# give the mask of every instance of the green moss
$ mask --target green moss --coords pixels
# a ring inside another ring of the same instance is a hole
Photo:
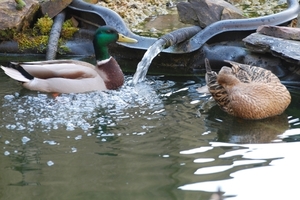
[[[34,24],[33,29],[27,29],[20,33],[17,33],[13,31],[11,32],[6,32],[0,33],[1,38],[12,38],[16,41],[18,42],[19,48],[22,51],[28,49],[35,49],[39,52],[43,52],[46,50],[49,38],[49,35],[53,24],[53,20],[49,17],[48,16],[44,16],[44,17],[38,19],[36,23]],[[78,32],[78,28],[74,27],[72,21],[70,20],[66,20],[63,24],[62,28],[61,37],[59,40],[58,45],[59,48],[58,51],[59,54],[64,54],[70,51],[69,50],[65,45],[64,47],[65,41],[66,39],[70,39],[77,30]],[[6,36],[6,37],[2,36],[2,34]]]
[[[70,49],[66,46],[63,44],[62,44],[59,46],[58,53],[62,55],[67,53],[70,52]]]
[[[0,33],[0,39],[1,37],[0,41],[5,41],[13,39],[13,37],[16,32],[16,30],[14,29],[8,29],[4,30],[1,30]]]
[[[49,37],[50,36],[45,35],[35,36],[29,36],[28,34],[24,33],[19,33],[14,36],[14,39],[18,42],[19,48],[22,51],[26,49],[35,49],[39,52],[43,52],[46,49]]]
[[[67,20],[63,23],[62,27],[61,36],[61,37],[65,39],[69,39],[73,37],[71,36],[75,35],[73,34],[79,30],[79,29],[75,27],[74,26],[71,19]]]
[[[46,15],[43,17],[38,19],[34,26],[34,31],[43,35],[49,34],[51,30],[53,24],[53,20],[49,17]]]

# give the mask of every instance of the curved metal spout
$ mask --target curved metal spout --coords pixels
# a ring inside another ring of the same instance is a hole
[[[131,48],[146,50],[157,40],[157,38],[145,37],[137,35],[131,32],[121,17],[114,11],[105,7],[97,5],[87,3],[81,0],[73,0],[71,4],[68,7],[68,8],[79,11],[83,12],[92,13],[97,15],[101,17],[105,23],[105,24],[113,27],[119,32],[125,35],[135,39],[138,40],[138,43],[128,44],[123,43],[119,45],[125,46]]]
[[[195,35],[190,39],[186,41],[169,47],[163,50],[163,52],[175,54],[180,54],[187,53],[195,51],[199,49],[210,39],[214,36],[224,32],[233,31],[244,31],[255,30],[261,25],[279,25],[289,21],[294,18],[296,18],[300,10],[299,4],[297,0],[287,0],[288,5],[287,9],[281,12],[274,14],[266,16],[254,18],[244,19],[236,19],[224,20],[218,21],[208,26],[204,29]],[[134,44],[121,44],[124,46],[137,49],[146,50],[157,40],[156,38],[146,37],[139,36],[131,32],[124,22],[122,18],[115,12],[107,8],[97,5],[90,4],[85,2],[81,0],[74,0],[69,6],[69,8],[83,12],[92,13],[97,15],[101,17],[107,25],[113,26],[116,29],[123,34],[138,40],[138,43]]]

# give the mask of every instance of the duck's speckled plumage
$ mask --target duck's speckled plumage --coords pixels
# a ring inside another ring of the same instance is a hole
[[[291,102],[291,97],[289,92],[285,86],[280,82],[279,78],[270,71],[259,67],[242,64],[230,61],[225,61],[232,65],[232,68],[223,66],[218,75],[216,72],[212,71],[208,60],[205,60],[206,72],[206,82],[210,92],[217,103],[224,111],[234,116],[246,119],[261,119],[282,114]]]
[[[116,41],[123,42],[136,42],[136,40],[123,36],[125,35],[120,34],[114,29],[108,26],[101,26],[95,33],[93,42],[97,64],[95,66],[86,62],[74,60],[62,60],[40,61],[32,62],[12,63],[7,67],[1,66],[5,73],[12,78],[21,82],[24,87],[31,90],[46,92],[63,93],[79,93],[100,90],[98,91],[116,89],[123,85],[124,81],[124,76],[122,71],[116,60],[109,55],[107,45]]]

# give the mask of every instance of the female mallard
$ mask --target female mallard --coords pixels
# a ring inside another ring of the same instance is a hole
[[[65,93],[78,93],[92,91],[112,90],[118,88],[124,84],[124,76],[122,71],[115,59],[111,57],[108,51],[108,44],[118,41],[121,42],[137,42],[136,40],[125,36],[119,33],[114,29],[108,26],[103,26],[98,28],[94,36],[93,43],[97,65],[95,66],[89,63],[81,61],[69,60],[57,60],[32,62],[12,63],[7,67],[1,66],[1,67],[7,75],[16,80],[20,81],[25,88],[32,90],[44,92]]]
[[[291,97],[289,92],[285,86],[280,82],[279,78],[270,71],[259,67],[251,66],[230,61],[225,61],[232,65],[232,67],[222,67],[218,74],[211,69],[208,59],[205,59],[206,75],[206,81],[209,91],[220,107],[226,112],[234,116],[245,119],[261,119],[273,116],[280,115],[287,108],[291,101]]]

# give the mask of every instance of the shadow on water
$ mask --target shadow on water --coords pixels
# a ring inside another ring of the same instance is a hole
[[[296,194],[297,190],[288,182],[298,179],[299,162],[296,145],[300,134],[299,105],[300,94],[292,91],[292,103],[283,115],[271,119],[256,121],[241,120],[229,116],[211,103],[208,96],[201,96],[195,91],[204,81],[202,77],[192,78],[181,77],[148,76],[145,82],[132,86],[132,75],[126,75],[126,83],[121,89],[114,91],[77,94],[64,94],[55,99],[51,95],[21,89],[20,85],[0,72],[0,90],[1,110],[0,143],[2,151],[0,155],[0,195],[1,199],[194,199],[207,199],[220,187],[225,196],[234,199],[260,199],[268,194],[273,199],[286,199]],[[273,187],[263,188],[262,183]],[[250,193],[249,188],[255,191]],[[276,184],[281,185],[280,190]]]

